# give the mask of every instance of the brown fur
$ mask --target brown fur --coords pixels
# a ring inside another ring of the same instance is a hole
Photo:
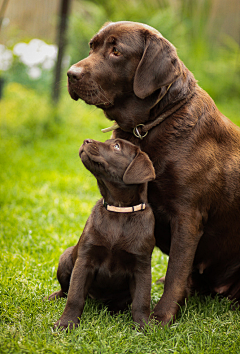
[[[103,109],[108,118],[117,122],[120,128],[114,131],[113,137],[118,137],[131,141],[148,154],[154,165],[157,179],[149,183],[148,197],[155,215],[155,231],[156,245],[165,253],[170,256],[165,281],[164,292],[154,311],[155,318],[164,324],[175,318],[179,307],[190,293],[197,291],[204,294],[221,294],[239,302],[240,298],[240,130],[218,110],[214,102],[207,93],[198,86],[193,75],[178,58],[175,48],[155,30],[142,24],[130,22],[118,22],[105,25],[92,39],[89,57],[72,66],[69,71],[69,93],[74,100],[80,98]],[[164,117],[164,121],[149,129],[147,136],[141,140],[135,137],[132,132],[134,127],[141,123],[140,131],[147,132],[147,125],[155,120],[160,116]]]
[[[121,139],[109,140],[103,143],[92,140],[85,140],[79,152],[82,161],[86,168],[93,173],[97,179],[99,188],[104,199],[109,205],[125,207],[146,203],[146,209],[129,213],[120,213],[106,210],[103,204],[103,199],[99,200],[93,209],[77,245],[69,248],[61,255],[58,268],[57,276],[61,286],[61,290],[50,295],[49,300],[67,296],[67,301],[65,309],[60,319],[55,323],[55,327],[71,328],[78,325],[84,307],[85,299],[87,295],[100,300],[107,305],[111,311],[116,312],[126,309],[132,302],[132,312],[133,320],[143,327],[148,320],[150,313],[151,269],[151,254],[155,244],[154,231],[154,217],[151,209],[147,202],[147,182],[156,178],[153,166],[147,155],[134,145]]]

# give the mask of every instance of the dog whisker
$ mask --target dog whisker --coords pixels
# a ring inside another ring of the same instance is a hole
[[[103,91],[102,87],[98,84],[99,89],[100,87],[101,93],[104,97],[105,99],[106,97],[107,102],[106,102],[103,104],[108,103],[112,105],[113,105],[113,101],[112,103],[107,97],[104,90]]]

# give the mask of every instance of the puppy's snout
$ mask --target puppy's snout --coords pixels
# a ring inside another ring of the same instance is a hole
[[[93,140],[91,139],[85,139],[83,143],[85,145],[93,142]]]
[[[68,78],[70,82],[74,83],[78,81],[84,76],[84,72],[83,68],[79,67],[77,67],[74,65],[72,66],[71,66],[67,73]]]

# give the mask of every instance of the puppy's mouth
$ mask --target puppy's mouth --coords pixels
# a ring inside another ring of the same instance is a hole
[[[95,173],[103,171],[105,171],[108,165],[104,159],[99,155],[96,154],[96,152],[93,154],[87,149],[82,146],[79,151],[79,155],[83,164],[90,172]]]

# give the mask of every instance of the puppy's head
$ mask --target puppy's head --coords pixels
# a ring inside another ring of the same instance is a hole
[[[99,180],[105,180],[111,182],[128,185],[139,184],[145,183],[154,179],[155,177],[155,172],[152,163],[147,155],[136,146],[129,142],[121,139],[111,139],[103,143],[91,139],[87,139],[80,148],[79,155],[86,168]]]

